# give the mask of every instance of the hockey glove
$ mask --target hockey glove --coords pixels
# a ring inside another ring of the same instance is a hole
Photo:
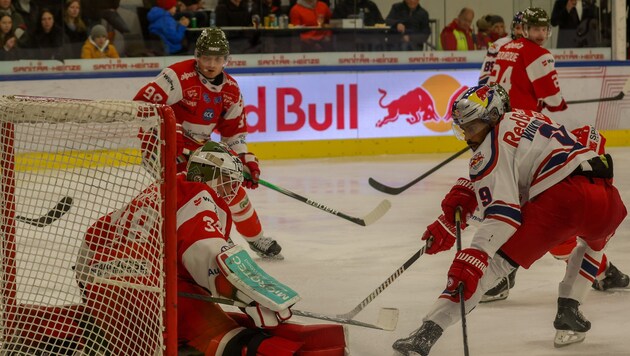
[[[477,200],[472,183],[467,178],[459,178],[456,183],[446,195],[441,204],[442,210],[447,221],[455,225],[455,212],[458,206],[462,208],[462,221],[461,228],[465,229],[467,220],[474,212],[477,206]]]
[[[250,152],[238,154],[244,166],[245,173],[249,173],[249,178],[244,179],[243,185],[247,188],[251,189],[255,189],[258,187],[258,183],[259,177],[261,172],[259,167],[258,160],[254,154]]]
[[[240,291],[237,291],[235,299],[248,305],[240,308],[252,321],[258,328],[273,328],[288,320],[292,317],[292,313],[290,307],[276,312],[258,303]]]
[[[459,301],[458,292],[458,287],[462,282],[464,286],[464,299],[467,300],[475,293],[479,281],[482,277],[488,265],[488,255],[484,252],[480,250],[472,248],[468,248],[462,250],[457,253],[448,272],[448,278],[446,290]]]
[[[444,215],[440,215],[437,220],[428,226],[421,239],[426,242],[426,254],[434,254],[451,249],[456,240],[455,233],[455,226],[451,223],[447,221]]]

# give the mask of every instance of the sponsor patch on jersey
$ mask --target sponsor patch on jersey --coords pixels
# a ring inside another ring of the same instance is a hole
[[[130,276],[148,276],[150,271],[149,261],[133,259],[117,259],[104,262],[95,263],[89,268],[92,275],[103,278],[121,277]]]
[[[185,90],[184,95],[184,97],[190,100],[196,100],[199,98],[200,88],[199,86],[193,86],[195,87],[191,87]]]
[[[197,74],[193,71],[194,72],[186,72],[181,75],[180,78],[181,81],[184,81],[193,77]]]
[[[217,104],[221,103],[222,99],[222,97],[220,96],[218,96],[214,98],[214,103]]]
[[[478,152],[474,154],[470,160],[470,169],[472,170],[476,170],[483,166],[484,160],[485,159],[482,153]]]
[[[208,93],[203,93],[203,99],[205,103],[210,103],[211,101],[211,100]]]
[[[203,114],[203,120],[205,121],[209,121],[213,119],[214,117],[214,109],[210,108],[208,109],[206,109]]]

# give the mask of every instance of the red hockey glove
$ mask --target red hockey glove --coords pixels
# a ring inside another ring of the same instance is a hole
[[[454,244],[456,240],[455,234],[456,227],[451,223],[447,221],[444,215],[440,215],[437,220],[428,226],[421,239],[427,242],[425,252],[428,254],[435,254],[439,252],[449,250]]]
[[[455,225],[455,212],[458,206],[462,208],[462,221],[461,228],[465,229],[467,219],[473,214],[477,206],[477,200],[472,183],[467,178],[459,178],[456,183],[446,195],[441,204],[442,210],[447,221]]]
[[[248,179],[246,178],[243,183],[244,186],[250,189],[256,189],[258,186],[259,177],[261,172],[259,167],[258,160],[254,154],[250,152],[238,154],[243,164],[245,172],[249,174],[250,178]]]
[[[488,265],[488,255],[484,252],[480,250],[472,248],[468,248],[462,250],[457,253],[448,272],[448,280],[446,288],[454,297],[458,295],[458,287],[462,282],[464,285],[464,299],[467,300],[473,295],[477,288],[479,281],[483,275]],[[456,300],[459,300],[458,296]]]

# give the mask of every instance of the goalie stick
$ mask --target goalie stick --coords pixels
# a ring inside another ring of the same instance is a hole
[[[465,147],[465,148],[459,151],[428,171],[416,178],[410,182],[400,187],[393,187],[385,185],[381,183],[370,177],[368,181],[369,185],[375,189],[384,193],[392,195],[397,195],[401,193],[422,180],[442,167],[463,154],[469,150],[469,147]]]
[[[572,104],[590,103],[595,102],[616,101],[621,100],[625,97],[626,93],[630,92],[630,77],[625,83],[622,89],[617,95],[609,97],[598,98],[590,99],[577,100],[567,101],[566,103],[567,105]]]
[[[29,224],[38,227],[43,227],[47,226],[51,224],[60,218],[67,213],[72,206],[73,202],[72,198],[68,196],[64,196],[57,204],[57,205],[46,214],[38,218],[29,218],[22,216],[16,215],[15,219],[21,222]]]
[[[386,214],[391,207],[391,203],[387,200],[383,200],[379,205],[366,215],[362,217],[354,217],[331,208],[325,205],[278,186],[266,181],[259,179],[259,184],[260,184],[290,197],[317,208],[362,226],[366,226],[372,224]],[[249,177],[248,173],[244,173],[245,177]]]
[[[426,246],[424,246],[412,256],[380,285],[372,292],[352,310],[346,313],[337,315],[337,317],[351,319],[355,316],[362,310],[398,277],[417,260],[424,254]]]
[[[379,313],[377,324],[371,324],[354,320],[305,311],[291,309],[293,315],[310,318],[329,321],[344,324],[387,331],[391,331],[395,330],[398,320],[398,309],[393,310],[388,308],[383,308]],[[239,303],[229,299],[223,298],[219,298],[191,293],[182,292],[178,292],[179,296],[187,298],[227,305],[238,305]]]

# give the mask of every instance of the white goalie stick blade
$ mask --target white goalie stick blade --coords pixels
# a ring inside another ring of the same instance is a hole
[[[385,330],[391,331],[395,330],[397,325],[399,314],[399,310],[396,308],[381,308],[378,315],[377,324],[381,326]]]
[[[587,333],[582,332],[578,332],[570,330],[557,330],[554,341],[554,347],[558,348],[567,346],[573,344],[583,342]]]

